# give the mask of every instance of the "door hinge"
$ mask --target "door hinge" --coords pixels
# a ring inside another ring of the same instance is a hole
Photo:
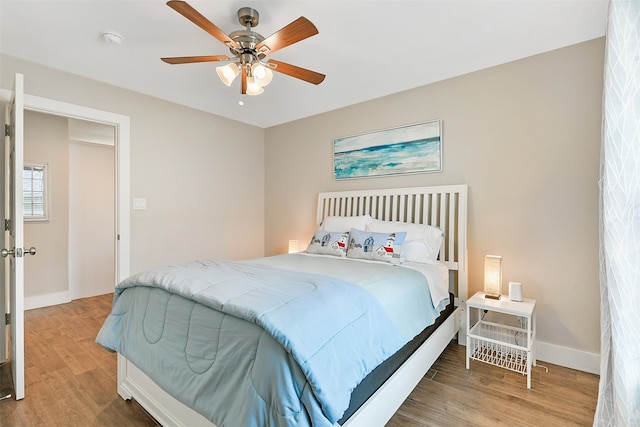
[[[9,124],[5,124],[5,136],[9,137],[10,135],[11,137],[10,126]]]
[[[10,231],[11,229],[11,219],[5,219],[4,222],[4,230],[6,231]]]
[[[9,325],[11,324],[10,317],[10,313],[5,313],[5,325]]]

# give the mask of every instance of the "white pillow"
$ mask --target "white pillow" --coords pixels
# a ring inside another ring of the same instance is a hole
[[[327,231],[349,231],[353,228],[361,230],[364,230],[366,226],[373,218],[369,215],[363,215],[359,216],[329,216],[324,219],[319,229]]]
[[[427,262],[436,260],[443,241],[444,234],[440,228],[427,225],[402,222],[391,222],[372,219],[367,225],[366,230],[376,232],[386,232],[403,231],[407,233],[402,249],[401,258],[403,262]]]

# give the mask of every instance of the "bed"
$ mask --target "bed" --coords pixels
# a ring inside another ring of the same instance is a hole
[[[467,186],[463,185],[319,193],[317,211],[318,229],[306,252],[234,263],[220,260],[201,260],[181,266],[164,267],[135,275],[117,286],[113,310],[97,339],[106,348],[118,350],[118,393],[125,399],[135,398],[162,426],[200,426],[231,425],[325,425],[362,426],[385,425],[452,339],[463,343],[466,335],[460,321],[467,294],[466,241]],[[435,248],[416,240],[416,230],[440,233],[440,239],[428,240]],[[425,250],[435,259],[414,263],[413,255],[423,256]],[[252,393],[233,396],[235,389],[244,389],[246,382]],[[235,367],[215,370],[225,360]],[[186,362],[184,367],[172,362],[175,355]],[[260,415],[239,419],[255,408]],[[429,310],[412,312],[430,304]]]

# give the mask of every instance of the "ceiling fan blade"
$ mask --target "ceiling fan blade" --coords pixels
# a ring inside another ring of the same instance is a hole
[[[242,68],[241,77],[241,94],[244,95],[247,93],[247,72],[246,67],[243,66]]]
[[[256,45],[256,50],[257,50],[265,54],[269,54],[295,43],[319,33],[314,24],[305,17],[300,17]]]
[[[232,47],[239,48],[240,46],[219,28],[211,22],[186,2],[179,0],[171,0],[166,3],[169,6],[204,30],[227,46]]]
[[[175,57],[169,57],[161,58],[161,60],[167,63],[175,65],[176,64],[196,63],[205,62],[213,62],[230,60],[229,56],[221,55],[217,55],[215,56],[197,56]]]
[[[303,80],[316,85],[320,84],[325,78],[324,74],[319,73],[306,69],[282,62],[274,60],[270,60],[266,63],[272,70]]]

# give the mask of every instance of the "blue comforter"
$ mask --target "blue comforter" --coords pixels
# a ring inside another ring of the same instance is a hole
[[[97,337],[97,343],[124,355],[170,394],[210,419],[219,426],[333,426],[348,407],[351,392],[370,371],[400,348],[407,341],[375,298],[362,288],[330,277],[297,272],[248,263],[205,260],[180,266],[159,268],[135,275],[119,284],[116,289],[113,309]]]

